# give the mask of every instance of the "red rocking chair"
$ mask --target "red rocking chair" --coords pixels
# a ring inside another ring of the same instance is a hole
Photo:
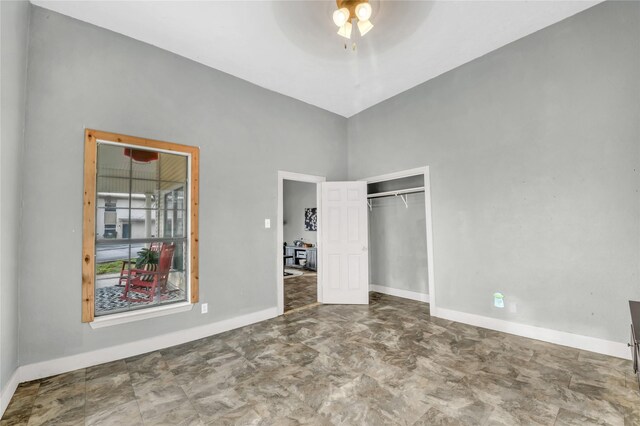
[[[162,293],[166,291],[167,283],[175,249],[175,243],[163,243],[161,246],[157,268],[156,270],[138,269],[131,269],[126,284],[121,300],[126,300],[130,302],[153,302],[157,288],[160,288]],[[129,295],[130,291],[138,294],[133,297]]]
[[[131,260],[123,260],[119,280],[117,286],[125,286],[131,272],[130,265],[135,265],[135,261]],[[162,243],[154,242],[150,244],[149,250],[152,251],[157,252],[161,251]]]

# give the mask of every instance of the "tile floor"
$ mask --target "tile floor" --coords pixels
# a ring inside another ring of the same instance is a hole
[[[55,424],[80,425],[202,425],[252,424],[369,425],[393,424],[402,425],[514,425],[518,424],[571,425],[640,425],[640,392],[632,374],[631,362],[429,317],[427,304],[371,293],[371,306],[320,305],[194,342],[21,385],[1,421],[1,426]]]
[[[317,302],[317,272],[303,270],[303,275],[286,277],[284,281],[284,311],[286,312],[312,304]]]

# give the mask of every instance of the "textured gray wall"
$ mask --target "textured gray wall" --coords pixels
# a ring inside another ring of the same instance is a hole
[[[25,1],[0,1],[1,53],[1,118],[1,134],[0,165],[1,169],[0,260],[0,389],[3,389],[18,365],[18,260],[21,195],[21,163],[24,131],[26,74],[29,13],[30,5]]]
[[[285,223],[283,227],[283,231],[284,241],[291,245],[293,241],[301,237],[306,241],[317,245],[317,232],[309,231],[304,231],[304,214],[306,208],[316,207],[317,201],[316,184],[312,183],[285,180],[283,183],[283,218]]]
[[[356,179],[426,165],[431,169],[436,300],[440,307],[621,342],[628,340],[628,298],[640,299],[640,201],[638,193],[640,164],[640,2],[607,2],[506,46],[369,109],[349,120],[349,178]],[[498,290],[505,293],[507,309],[492,308],[492,294]],[[517,312],[509,313],[508,306],[516,302]]]
[[[28,319],[20,323],[20,362],[24,364],[116,345],[212,322],[276,306],[276,227],[264,230],[264,218],[277,219],[277,170],[317,174],[334,180],[346,178],[346,119],[262,88],[143,43],[34,6],[31,20],[28,80],[28,105],[25,160],[30,166],[24,177],[24,243],[21,257],[35,260],[21,263],[21,318]],[[83,170],[83,133],[85,127],[200,146],[200,301],[209,303],[209,314],[201,315],[199,310],[97,330],[81,323],[81,262]]]

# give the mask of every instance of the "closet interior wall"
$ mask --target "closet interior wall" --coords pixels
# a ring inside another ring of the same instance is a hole
[[[374,285],[424,294],[428,294],[428,283],[425,204],[425,192],[406,194],[407,207],[400,196],[389,196],[377,198],[370,198],[369,225],[369,245],[370,283]],[[368,195],[424,186],[424,175],[413,176],[368,184]]]

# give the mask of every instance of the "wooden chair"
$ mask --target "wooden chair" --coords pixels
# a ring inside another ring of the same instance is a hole
[[[138,269],[131,269],[126,284],[121,300],[126,300],[130,302],[153,302],[157,289],[160,288],[161,292],[166,290],[168,278],[173,259],[175,248],[175,243],[163,243],[161,246],[157,268],[156,270]],[[129,296],[130,292],[136,293],[142,296]]]
[[[121,271],[119,279],[117,286],[125,286],[127,282],[129,276],[132,270],[135,269],[135,261],[131,260],[123,260],[122,263]],[[149,249],[150,251],[159,252],[161,249],[162,243],[156,242],[150,243]]]

